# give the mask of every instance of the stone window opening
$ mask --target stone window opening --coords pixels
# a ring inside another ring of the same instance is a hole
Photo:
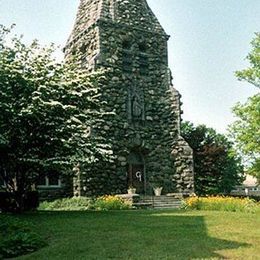
[[[6,186],[6,184],[4,180],[2,180],[4,179],[0,177],[0,188],[5,188]]]
[[[147,52],[147,48],[146,44],[142,42],[142,43],[139,44],[139,66],[140,74],[146,76],[144,75],[148,75],[149,69],[149,65]]]
[[[130,41],[128,40],[124,40],[122,43],[122,63],[123,71],[127,72],[131,72],[132,70],[132,62],[133,64],[132,57],[132,53],[131,48],[132,46]]]
[[[72,56],[76,56],[77,53],[77,49],[74,47],[71,52],[71,54]]]
[[[6,170],[4,169],[1,170],[0,181],[0,188],[6,188],[6,184],[5,179],[7,175]]]
[[[122,45],[123,50],[131,50],[132,45],[130,41],[131,40],[123,40]]]
[[[87,46],[84,44],[83,43],[80,47],[80,51],[82,54],[86,54],[85,53],[87,49]]]
[[[139,51],[142,53],[146,53],[147,52],[147,48],[145,43],[143,42],[139,44]]]

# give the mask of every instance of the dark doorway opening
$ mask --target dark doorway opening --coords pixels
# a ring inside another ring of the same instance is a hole
[[[144,194],[145,192],[145,185],[146,181],[145,174],[145,169],[144,160],[142,154],[141,154],[137,152],[133,152],[129,155],[128,159],[128,163],[127,170],[128,174],[127,179],[127,183],[128,187],[131,187],[136,188],[136,192],[139,194]]]

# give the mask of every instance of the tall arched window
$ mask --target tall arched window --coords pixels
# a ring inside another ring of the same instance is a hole
[[[131,72],[132,70],[132,65],[133,61],[132,60],[131,43],[129,40],[124,40],[122,43],[122,65],[123,71],[127,72]]]
[[[140,74],[143,75],[147,75],[149,71],[149,65],[147,52],[147,48],[145,43],[143,42],[139,44],[139,66]]]

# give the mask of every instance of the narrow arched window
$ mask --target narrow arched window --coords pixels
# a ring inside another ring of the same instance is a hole
[[[87,45],[86,44],[82,44],[80,47],[80,50],[81,54],[85,55],[87,51]]]
[[[149,71],[149,65],[147,52],[147,48],[145,43],[143,42],[139,44],[139,66],[140,74],[143,75],[147,75]]]
[[[132,70],[132,65],[133,61],[132,60],[131,43],[129,40],[124,40],[122,43],[122,65],[123,71],[127,72],[131,72]]]
[[[76,56],[77,52],[77,51],[76,47],[73,47],[71,51],[71,55],[74,56]]]
[[[146,53],[147,49],[146,44],[143,42],[142,41],[139,45],[139,51],[142,53]]]

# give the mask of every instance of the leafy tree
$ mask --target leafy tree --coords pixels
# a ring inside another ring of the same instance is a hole
[[[42,47],[35,41],[28,46],[23,43],[21,38],[13,37],[8,45],[5,40],[9,37],[10,30],[1,25],[0,30],[0,177],[6,184],[7,191],[15,195],[16,208],[23,211],[24,199],[27,193],[37,181],[39,175],[51,169],[67,174],[72,174],[72,169],[77,165],[89,165],[98,160],[105,160],[111,152],[105,140],[97,135],[98,127],[92,131],[91,125],[98,125],[105,120],[106,113],[100,109],[99,98],[100,85],[98,79],[103,77],[99,74],[88,75],[83,69],[71,64],[57,63],[53,57],[54,46]]]
[[[244,159],[247,163],[247,173],[248,173],[256,177],[260,183],[260,97],[259,93],[247,99],[249,100],[244,104],[239,103],[233,108],[233,112],[237,118],[237,119],[231,126],[229,131],[235,142],[238,149],[242,154]],[[243,80],[248,82],[259,88],[260,88],[260,33],[256,33],[256,37],[252,42],[252,49],[247,58],[250,64],[250,67],[241,71],[237,71],[236,75],[239,80]]]
[[[189,122],[184,122],[182,125],[182,135],[190,145],[194,152],[195,187],[196,194],[200,195],[204,195],[228,193],[232,190],[234,186],[240,184],[243,179],[243,169],[240,158],[236,156],[231,144],[224,135],[218,134],[213,128],[208,128],[204,125],[195,126]]]
[[[248,169],[247,173],[248,173],[254,176],[260,181],[260,95],[258,94],[249,98],[245,104],[238,103],[233,109],[233,112],[237,118],[237,119],[231,126],[229,130],[231,137],[235,140],[237,148],[242,154],[245,161]]]
[[[245,69],[241,71],[237,71],[236,74],[236,75],[239,80],[246,81],[254,85],[259,88],[260,88],[260,32],[259,32],[255,34],[257,35],[256,36],[251,43],[253,50],[248,54],[247,59],[248,60],[250,65],[249,68]]]

